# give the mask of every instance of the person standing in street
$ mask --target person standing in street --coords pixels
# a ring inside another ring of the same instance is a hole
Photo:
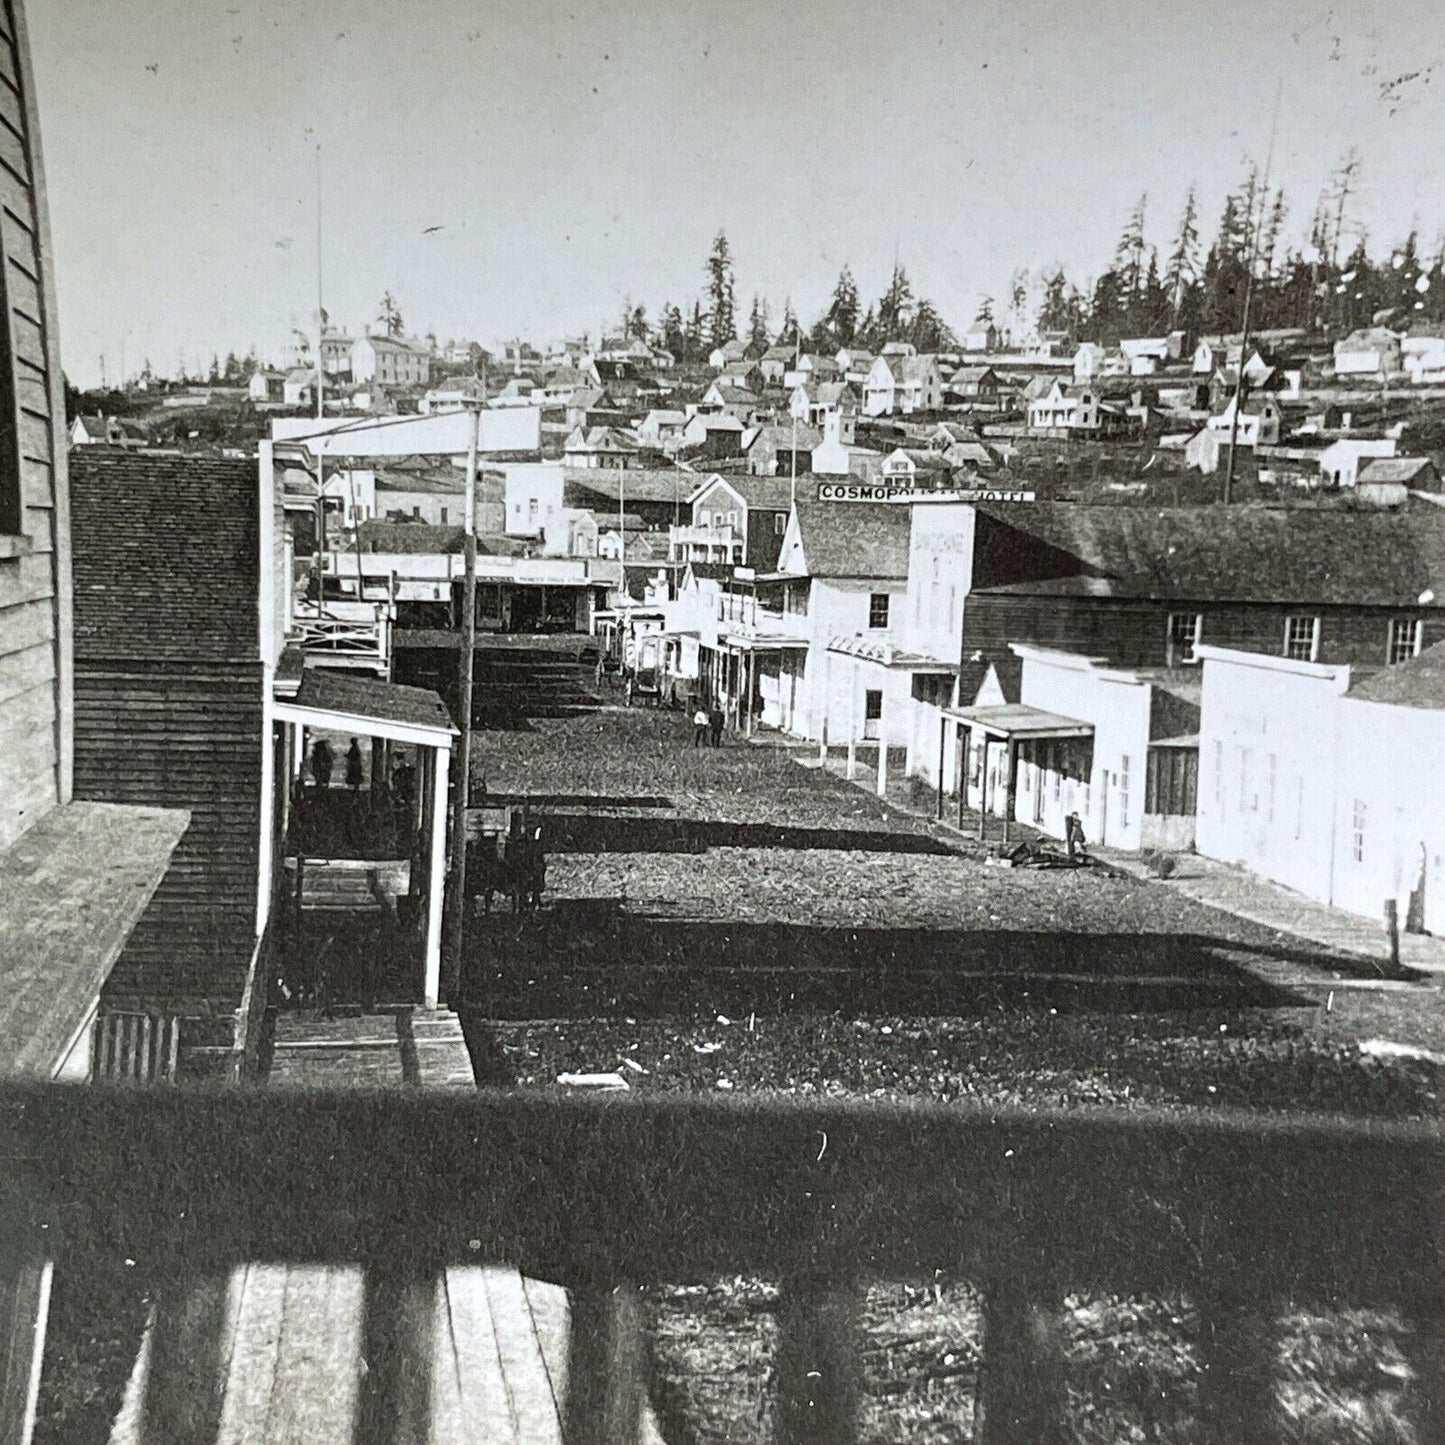
[[[1077,812],[1071,812],[1066,819],[1066,844],[1069,858],[1074,859],[1082,855],[1085,851],[1085,837],[1081,820]]]
[[[321,788],[329,788],[333,767],[333,756],[329,745],[323,737],[315,742],[311,755],[311,772],[316,785]]]
[[[699,705],[693,716],[693,746],[695,750],[704,744],[707,738],[709,725],[709,714]]]
[[[714,701],[708,716],[712,747],[716,748],[720,747],[724,728],[724,715],[721,707]]]

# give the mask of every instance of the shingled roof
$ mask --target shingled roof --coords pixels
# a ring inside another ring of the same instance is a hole
[[[809,577],[825,578],[902,579],[907,578],[910,541],[910,507],[888,503],[834,503],[799,500],[795,509]]]
[[[294,700],[295,706],[353,715],[406,725],[441,729],[454,734],[457,730],[441,698],[431,690],[397,684],[363,676],[347,676],[318,669],[306,669]]]
[[[166,455],[80,448],[71,453],[70,474],[75,654],[78,659],[250,661],[259,659],[259,480],[255,462],[194,455]]]
[[[1426,513],[1368,513],[1308,508],[1148,508],[1060,503],[990,503],[979,506],[980,513],[1020,536],[1020,551],[1030,539],[1057,552],[1057,577],[976,589],[998,593],[1401,607],[1445,606],[1445,510]],[[997,557],[1006,570],[1010,548],[1006,535],[998,540]],[[1029,549],[1031,570],[1037,572],[1037,547]],[[1435,595],[1428,605],[1419,601],[1427,592]]]
[[[1445,643],[1439,643],[1423,651],[1416,657],[1382,669],[1352,686],[1347,696],[1366,701],[1430,709],[1445,709]]]

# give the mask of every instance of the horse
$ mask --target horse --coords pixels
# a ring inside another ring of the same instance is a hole
[[[542,828],[537,826],[527,831],[485,840],[469,849],[468,868],[469,893],[481,896],[484,913],[490,913],[492,896],[499,893],[511,899],[514,914],[539,907],[546,880],[546,855],[542,840]]]

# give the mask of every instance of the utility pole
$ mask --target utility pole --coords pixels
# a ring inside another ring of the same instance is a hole
[[[455,770],[455,793],[452,818],[451,890],[448,899],[450,945],[447,953],[446,994],[454,1006],[458,995],[466,933],[466,812],[469,801],[470,760],[476,619],[476,564],[477,560],[476,501],[480,420],[480,407],[472,407],[467,459],[464,513],[464,559],[462,635],[458,695],[459,753]],[[437,800],[437,806],[444,806],[444,800]]]
[[[316,413],[318,421],[324,418],[323,313],[323,286],[321,148],[319,142],[316,148],[316,206],[317,240],[316,251],[317,273],[316,365]],[[326,543],[324,473],[324,438],[318,437],[316,457],[317,505],[316,552],[317,564],[317,618],[326,616],[324,593],[324,558]],[[357,565],[358,569],[357,583],[358,601],[362,598],[361,564],[358,551]]]

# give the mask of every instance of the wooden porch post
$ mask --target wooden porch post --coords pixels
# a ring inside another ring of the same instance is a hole
[[[944,809],[945,781],[944,772],[946,745],[947,718],[940,714],[940,721],[936,805],[936,820],[942,822]]]
[[[745,682],[742,693],[744,712],[744,735],[751,738],[753,717],[753,693],[757,683],[756,671],[757,667],[755,655],[750,649],[743,659]]]
[[[989,748],[990,742],[988,732],[981,732],[980,816],[979,821],[978,841],[983,842],[986,837],[986,821],[989,797],[988,780]]]
[[[444,894],[447,874],[446,853],[448,781],[450,750],[439,746],[434,750],[434,764],[430,822],[431,848],[429,875],[427,924],[424,960],[424,1003],[431,1009],[438,1007],[440,992],[441,937]]]
[[[959,724],[957,729],[955,742],[956,780],[958,787],[958,808],[957,823],[960,830],[963,828],[967,794],[969,747],[971,736],[971,730],[967,725]]]
[[[1009,840],[1010,825],[1013,820],[1016,806],[1019,746],[1017,740],[1011,737],[1007,741],[1005,754],[1007,771],[1003,840],[1006,844]]]

